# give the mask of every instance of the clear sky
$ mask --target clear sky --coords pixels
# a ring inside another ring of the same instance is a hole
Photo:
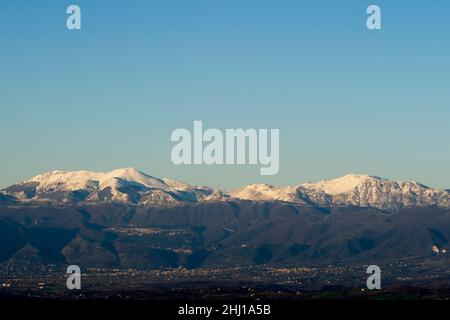
[[[293,184],[354,173],[366,173],[394,179],[412,179],[434,187],[450,187],[450,6],[449,0],[417,1],[348,0],[344,1],[260,0],[75,0],[69,1],[1,0],[0,5],[0,133],[1,139],[0,188],[20,180],[50,170],[90,170],[107,171],[120,167],[135,167],[154,176],[172,178],[190,183],[231,189],[250,183]],[[280,128],[280,170],[277,176],[259,176],[259,166],[174,166],[170,159],[170,133],[177,128],[192,128],[193,120],[202,120],[206,128]],[[66,7],[71,4],[80,5],[82,12],[82,31],[66,30]],[[377,3],[382,9],[382,31],[366,30],[366,7]]]

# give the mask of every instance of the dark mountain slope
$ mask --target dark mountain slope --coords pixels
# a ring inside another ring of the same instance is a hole
[[[152,268],[168,268],[182,266],[193,268],[202,266],[267,264],[284,266],[358,262],[363,263],[382,263],[402,259],[427,259],[435,257],[431,247],[436,246],[445,258],[450,234],[450,210],[436,207],[411,208],[389,213],[375,209],[356,207],[334,207],[322,208],[282,202],[231,201],[227,202],[208,202],[169,207],[149,207],[120,204],[89,205],[61,207],[17,206],[0,206],[0,261],[6,261],[28,245],[37,250],[39,256],[47,262],[75,263],[84,266]]]

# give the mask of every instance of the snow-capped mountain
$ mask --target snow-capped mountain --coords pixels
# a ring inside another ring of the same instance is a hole
[[[299,202],[297,198],[297,187],[295,186],[278,187],[266,184],[251,184],[239,190],[230,193],[231,196],[238,199],[256,201],[276,201],[295,202]]]
[[[184,183],[167,179],[159,179],[145,174],[133,168],[124,168],[105,173],[101,172],[79,171],[70,172],[60,171],[55,171],[36,176],[2,190],[3,195],[13,197],[22,201],[40,201],[63,202],[83,201],[92,202],[109,201],[148,204],[172,204],[180,202],[195,202],[214,194],[214,189],[194,187]]]
[[[294,186],[279,187],[263,184],[253,184],[233,192],[227,192],[206,187],[197,187],[177,181],[152,177],[133,168],[123,168],[104,173],[100,172],[78,171],[73,172],[55,171],[36,176],[28,180],[22,181],[5,189],[0,192],[0,203],[47,201],[57,203],[88,202],[101,202],[108,201],[149,205],[174,205],[188,202],[244,200],[255,201],[277,201],[316,206],[351,206],[368,207],[391,211],[395,211],[408,207],[414,207],[437,206],[445,208],[449,207],[448,197],[449,191],[442,189],[432,189],[416,182],[393,181],[373,176],[353,174],[330,180],[306,183]]]
[[[296,203],[326,206],[333,205],[370,207],[390,211],[395,211],[407,207],[421,206],[419,207],[430,206],[449,207],[448,196],[448,190],[440,189],[433,189],[412,181],[405,182],[401,181],[393,181],[373,176],[354,174],[350,174],[336,179],[305,183],[297,186],[281,187],[275,187],[267,185],[251,185],[230,194],[236,198],[250,200],[278,200]]]

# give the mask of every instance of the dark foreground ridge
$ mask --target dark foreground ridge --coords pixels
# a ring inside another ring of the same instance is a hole
[[[423,262],[448,259],[447,247],[450,236],[450,210],[436,207],[411,208],[392,213],[370,208],[352,207],[318,207],[279,202],[236,201],[232,202],[212,202],[169,207],[149,207],[120,204],[70,206],[0,205],[0,243],[5,244],[0,247],[0,263],[17,265],[38,264],[77,264],[83,269],[94,267],[106,268],[163,269],[180,268],[193,269],[199,268],[268,266],[279,267],[311,267],[321,265],[384,264],[403,260]]]
[[[218,299],[222,298],[313,299],[430,298],[443,299],[448,297],[448,260],[447,247],[450,236],[450,210],[436,207],[410,208],[393,213],[371,208],[351,207],[318,207],[266,201],[231,201],[188,204],[180,206],[152,207],[113,203],[107,204],[58,206],[45,205],[0,205],[0,243],[5,244],[0,247],[0,293],[3,298],[34,298],[64,299],[68,298],[147,299]],[[381,267],[383,291],[374,293],[366,291],[366,266],[374,264]],[[83,290],[74,294],[68,291],[66,285],[66,269],[68,265],[77,265],[82,269]]]

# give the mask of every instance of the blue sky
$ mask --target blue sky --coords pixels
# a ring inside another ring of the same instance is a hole
[[[231,189],[250,183],[293,184],[354,173],[366,173],[394,179],[413,179],[434,187],[450,187],[450,125],[450,1],[351,1],[185,0],[155,1],[95,0],[63,1],[1,0],[0,7],[0,128],[1,143],[0,188],[20,180],[50,170],[107,170],[132,166],[157,177],[169,177],[195,184],[204,184]],[[170,133],[177,128],[192,128],[193,120],[203,120],[205,128],[280,128],[280,172],[275,176],[259,176],[259,166],[174,166],[170,159]],[[366,30],[366,9],[371,3],[381,6],[383,31]],[[82,31],[66,30],[66,7],[77,3],[82,9]]]

